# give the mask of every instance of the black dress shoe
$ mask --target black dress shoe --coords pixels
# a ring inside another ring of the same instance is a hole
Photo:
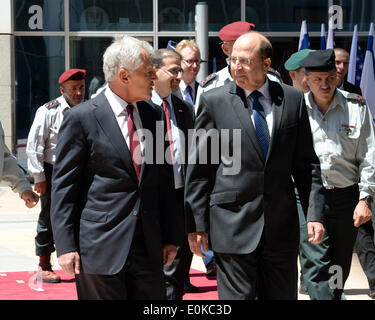
[[[184,287],[183,292],[186,293],[195,293],[199,292],[199,291],[198,287],[197,287],[193,285],[189,282],[185,281],[184,283]]]
[[[308,290],[306,285],[302,279],[301,278],[299,289],[299,293],[305,295],[309,294],[308,293]]]
[[[375,299],[375,285],[374,285],[370,287],[370,291],[369,296],[373,299]]]

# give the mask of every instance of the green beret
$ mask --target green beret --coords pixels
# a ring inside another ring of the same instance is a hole
[[[303,50],[297,52],[291,55],[287,61],[285,62],[284,66],[286,70],[291,71],[301,68],[301,64],[300,66],[301,61],[305,59],[311,51],[312,52],[316,50],[307,49],[303,49]]]

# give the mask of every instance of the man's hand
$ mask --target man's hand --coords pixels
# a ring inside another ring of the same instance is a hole
[[[38,202],[39,200],[39,196],[31,190],[27,190],[23,192],[21,196],[21,199],[25,201],[25,205],[29,208],[33,208]]]
[[[41,197],[44,193],[45,194],[47,187],[47,183],[46,181],[42,181],[42,182],[35,183],[34,185],[34,189]]]
[[[80,259],[79,255],[77,251],[72,251],[74,252],[68,252],[63,254],[58,257],[58,262],[64,272],[69,275],[79,274],[80,272]]]
[[[318,244],[322,241],[324,234],[325,230],[323,224],[320,222],[309,222],[307,223],[308,233],[308,241],[313,244]]]
[[[206,256],[202,253],[201,249],[201,245],[203,245],[203,250],[207,252],[208,251],[207,234],[206,232],[194,232],[188,234],[188,238],[190,249],[195,255],[199,256],[204,258]]]
[[[358,227],[364,223],[372,219],[372,213],[371,208],[365,201],[361,200],[360,200],[357,205],[354,211],[353,218],[355,227]]]
[[[177,253],[177,248],[175,245],[167,244],[163,246],[163,266],[167,266],[171,265]]]

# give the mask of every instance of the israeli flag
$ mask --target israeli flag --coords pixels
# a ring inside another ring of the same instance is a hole
[[[354,28],[351,47],[349,64],[348,71],[347,81],[358,86],[360,86],[361,78],[363,67],[363,57],[361,49],[358,43],[358,25],[355,25]]]
[[[325,50],[326,48],[326,42],[325,29],[325,25],[323,22],[321,25],[321,43],[320,48],[321,50]]]
[[[301,25],[300,36],[299,42],[298,51],[305,49],[309,49],[310,45],[309,40],[309,36],[307,30],[307,25],[306,20],[304,20]]]
[[[335,47],[334,37],[334,33],[333,29],[331,25],[331,23],[329,23],[328,30],[327,44],[326,49],[334,49]]]
[[[362,92],[364,98],[365,98],[370,109],[374,119],[375,113],[375,82],[374,59],[374,50],[375,52],[374,43],[374,25],[375,24],[371,23],[370,28],[367,45],[361,80],[360,85]]]

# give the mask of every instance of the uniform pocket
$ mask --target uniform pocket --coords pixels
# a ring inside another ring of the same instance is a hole
[[[107,221],[108,213],[106,212],[96,210],[87,208],[85,208],[82,212],[81,219],[83,220],[95,222],[105,222]]]

